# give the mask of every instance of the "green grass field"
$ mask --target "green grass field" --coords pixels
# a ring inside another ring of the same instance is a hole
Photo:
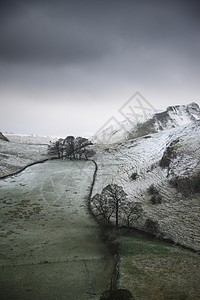
[[[167,243],[154,240],[151,238],[137,233],[127,234],[121,237],[121,245],[120,252],[121,258],[119,287],[129,289],[136,299],[155,300],[196,299],[196,300],[200,299],[200,257],[195,253],[180,248]]]
[[[107,249],[101,240],[99,227],[89,213],[86,204],[94,171],[94,166],[91,162],[75,161],[51,161],[30,167],[18,175],[0,181],[0,235],[1,239],[0,248],[0,299],[59,299],[76,300],[99,299],[99,295],[108,287],[113,269],[113,261]]]

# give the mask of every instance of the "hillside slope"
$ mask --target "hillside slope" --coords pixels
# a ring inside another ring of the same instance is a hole
[[[195,103],[186,107],[180,107],[177,110],[169,108],[164,115],[171,115],[170,126],[167,121],[165,128],[158,130],[160,132],[150,133],[141,137],[129,139],[128,141],[124,142],[107,145],[96,145],[96,158],[99,168],[93,194],[101,192],[102,188],[111,183],[115,183],[123,187],[130,201],[140,203],[142,210],[140,218],[132,222],[132,226],[142,230],[147,231],[180,244],[200,251],[200,186],[199,182],[200,176],[200,125],[198,107]],[[152,200],[153,195],[149,195],[148,188],[153,185],[161,203],[155,204]],[[130,177],[134,172],[134,180]],[[158,119],[157,114],[153,118]]]
[[[5,141],[1,140],[0,141],[0,177],[13,173],[20,170],[24,167],[34,162],[42,160],[48,158],[47,151],[47,146],[43,145],[33,145],[21,144],[10,142],[9,143]]]

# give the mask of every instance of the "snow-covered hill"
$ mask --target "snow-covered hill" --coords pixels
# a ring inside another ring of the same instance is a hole
[[[123,187],[130,201],[140,203],[142,210],[140,218],[132,222],[132,226],[145,231],[153,232],[157,235],[173,241],[196,250],[200,250],[200,119],[200,111],[197,104],[193,103],[186,106],[169,107],[165,112],[155,114],[152,118],[148,121],[140,125],[139,131],[133,128],[133,136],[128,135],[128,140],[109,145],[101,144],[96,145],[96,160],[99,167],[95,184],[93,194],[99,193],[108,184],[115,183]],[[148,188],[153,185],[159,198],[161,203],[154,204],[152,200],[153,195],[148,192]],[[147,125],[149,121],[153,127]],[[140,130],[145,128],[145,131]]]
[[[97,143],[103,144],[108,144],[120,142],[135,138],[169,129],[188,124],[192,121],[196,120],[200,120],[200,110],[199,105],[193,102],[188,105],[183,105],[171,106],[156,113],[147,115],[146,114],[145,121],[141,122],[138,118],[134,117],[126,119],[122,122],[119,122],[113,118],[109,123],[108,121],[108,127],[102,129],[98,131],[96,135],[93,137],[93,141]]]

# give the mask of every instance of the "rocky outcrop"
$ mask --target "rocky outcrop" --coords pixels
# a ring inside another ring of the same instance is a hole
[[[0,131],[0,139],[5,141],[9,142],[9,141]]]
[[[177,140],[172,141],[169,146],[168,145],[164,153],[160,162],[160,167],[165,168],[169,168],[171,161],[176,158],[176,154],[175,145],[179,142],[178,138]]]
[[[136,128],[132,129],[128,136],[128,139],[140,137],[147,135],[152,134],[168,129],[172,129],[179,126],[184,125],[196,120],[200,120],[200,109],[197,103],[192,103],[188,105],[183,105],[171,106],[167,108],[165,112],[156,113],[153,117],[146,121],[147,122],[137,124]]]

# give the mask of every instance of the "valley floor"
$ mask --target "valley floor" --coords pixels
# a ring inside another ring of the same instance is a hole
[[[108,250],[100,239],[100,230],[93,218],[89,215],[86,204],[95,168],[91,162],[52,161],[30,167],[21,173],[0,181],[1,192],[0,197],[0,217],[1,221],[0,228],[1,243],[0,268],[0,289],[1,299],[65,299],[76,300],[99,299],[99,295],[107,288],[113,268],[113,262]]]

